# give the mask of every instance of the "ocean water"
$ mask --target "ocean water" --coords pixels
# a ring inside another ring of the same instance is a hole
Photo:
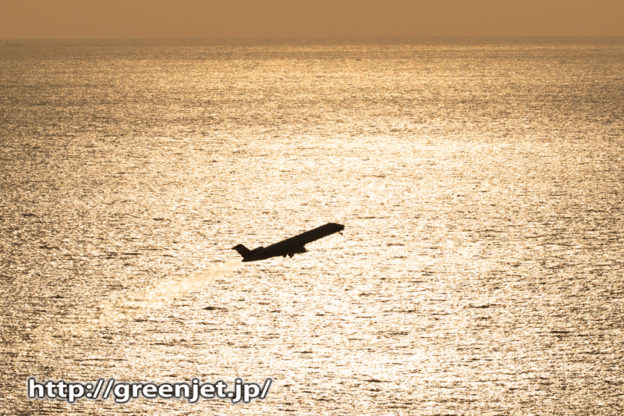
[[[24,41],[22,46],[0,48],[0,414],[224,414],[371,415],[506,414],[619,415],[624,410],[624,39],[374,40],[253,41]],[[123,405],[110,400],[28,400],[26,386],[28,377],[86,383],[109,378],[127,382],[246,381],[274,380],[266,399],[245,404],[219,400],[134,399]],[[343,223],[346,231],[309,244],[305,254],[245,264],[231,247],[241,242],[251,248],[272,243],[327,222]]]

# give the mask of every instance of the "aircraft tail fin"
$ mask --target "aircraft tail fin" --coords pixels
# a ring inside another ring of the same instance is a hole
[[[235,250],[245,259],[247,257],[248,257],[251,252],[251,251],[242,244],[239,244],[232,248]]]

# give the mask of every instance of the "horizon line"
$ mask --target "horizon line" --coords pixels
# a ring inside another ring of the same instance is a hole
[[[2,41],[20,40],[24,41],[33,40],[313,40],[348,39],[359,40],[386,39],[390,40],[413,39],[593,39],[605,38],[618,39],[624,39],[624,34],[619,35],[316,35],[312,36],[290,35],[285,35],[273,36],[269,35],[257,36],[95,36],[91,37],[87,36],[65,36],[43,37],[0,37]]]

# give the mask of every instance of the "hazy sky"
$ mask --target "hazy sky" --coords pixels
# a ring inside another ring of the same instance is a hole
[[[624,0],[343,0],[0,0],[0,38],[57,38],[76,37],[80,38],[125,37],[266,37],[391,36],[624,36]]]

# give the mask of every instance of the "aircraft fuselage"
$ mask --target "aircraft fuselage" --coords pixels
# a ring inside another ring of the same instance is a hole
[[[243,257],[243,262],[257,261],[279,256],[294,256],[294,254],[306,252],[305,244],[343,230],[345,226],[335,223],[329,223],[274,244],[267,247],[261,247],[251,250],[247,249],[244,245],[240,244],[233,248]]]

